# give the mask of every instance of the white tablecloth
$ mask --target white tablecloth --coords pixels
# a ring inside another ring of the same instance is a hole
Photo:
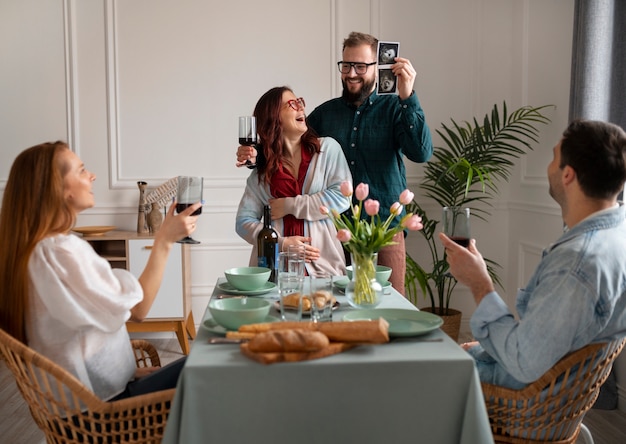
[[[239,351],[238,345],[209,345],[206,340],[213,334],[201,326],[178,384],[163,443],[195,444],[280,443],[379,443],[480,444],[493,442],[478,377],[472,358],[446,335],[438,329],[424,336],[394,339],[385,345],[361,346],[343,353],[312,361],[263,365],[244,357]],[[416,309],[405,298],[393,290],[379,307]],[[343,296],[336,295],[342,306],[334,313],[334,319],[339,320],[351,309]],[[420,338],[443,338],[443,342],[420,342]],[[276,299],[278,295],[274,292],[261,297]],[[207,310],[205,319],[211,316]]]

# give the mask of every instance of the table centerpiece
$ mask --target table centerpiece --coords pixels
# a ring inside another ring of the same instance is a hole
[[[324,206],[320,207],[321,212],[330,218],[337,230],[337,237],[346,249],[350,252],[353,269],[352,278],[346,288],[346,296],[350,305],[356,308],[373,308],[380,303],[382,295],[382,285],[376,279],[376,269],[378,252],[383,247],[394,244],[393,237],[405,229],[416,231],[422,229],[421,217],[412,213],[405,214],[396,225],[391,225],[394,220],[402,214],[404,206],[413,201],[414,195],[410,190],[406,189],[399,195],[399,201],[394,202],[390,208],[390,216],[383,222],[379,214],[380,204],[377,200],[366,198],[369,194],[369,186],[361,182],[354,191],[358,204],[351,206],[351,216],[346,213],[340,214],[336,209],[330,210]],[[353,188],[351,182],[345,181],[340,185],[341,193],[345,196],[351,198],[353,193]]]

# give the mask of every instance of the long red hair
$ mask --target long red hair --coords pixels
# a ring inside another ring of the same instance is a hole
[[[65,201],[63,180],[70,167],[63,161],[59,153],[70,148],[66,143],[58,141],[34,146],[25,150],[16,157],[11,168],[4,193],[0,218],[0,327],[23,342],[27,342],[25,323],[29,307],[29,285],[28,264],[31,253],[39,241],[50,235],[69,231],[75,222],[75,214]]]
[[[283,104],[282,98],[285,91],[293,92],[289,87],[283,86],[281,87],[274,87],[261,96],[256,105],[254,111],[257,121],[257,131],[259,135],[259,146],[262,148],[264,161],[257,166],[259,181],[263,181],[269,183],[272,176],[279,168],[281,163],[287,163],[286,159],[287,149],[284,144],[280,118],[280,111]],[[317,134],[310,128],[301,136],[301,148],[311,154],[320,152],[320,143]]]

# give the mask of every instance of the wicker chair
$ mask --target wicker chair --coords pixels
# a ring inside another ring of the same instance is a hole
[[[484,383],[482,387],[495,443],[547,443],[574,444],[580,432],[587,442],[593,442],[590,434],[582,423],[584,415],[593,405],[598,395],[600,387],[609,375],[613,362],[624,346],[626,338],[608,343],[591,344],[567,355],[535,382],[518,391]],[[569,384],[561,383],[568,380],[573,382]]]
[[[0,329],[0,354],[14,375],[18,387],[29,407],[32,417],[39,428],[43,431],[48,443],[159,443],[162,437],[175,389],[165,390],[112,402],[103,401],[71,374],[64,369]],[[132,340],[137,367],[160,366],[158,354],[152,345],[146,341]]]

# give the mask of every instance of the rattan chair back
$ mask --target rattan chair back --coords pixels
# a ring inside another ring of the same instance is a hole
[[[491,426],[496,443],[548,443],[571,444],[576,442],[585,413],[592,407],[597,397],[601,386],[609,375],[613,362],[624,346],[626,339],[622,339],[607,343],[597,343],[588,345],[564,357],[540,378],[522,389],[515,390],[484,383],[482,387]]]
[[[160,443],[175,389],[166,390],[112,402],[107,402],[100,399],[69,372],[0,329],[0,353],[14,376],[18,388],[28,405],[34,421],[43,432],[48,443],[64,443],[68,444],[89,443]],[[138,366],[159,366],[160,362],[156,350],[147,341],[132,341]]]

